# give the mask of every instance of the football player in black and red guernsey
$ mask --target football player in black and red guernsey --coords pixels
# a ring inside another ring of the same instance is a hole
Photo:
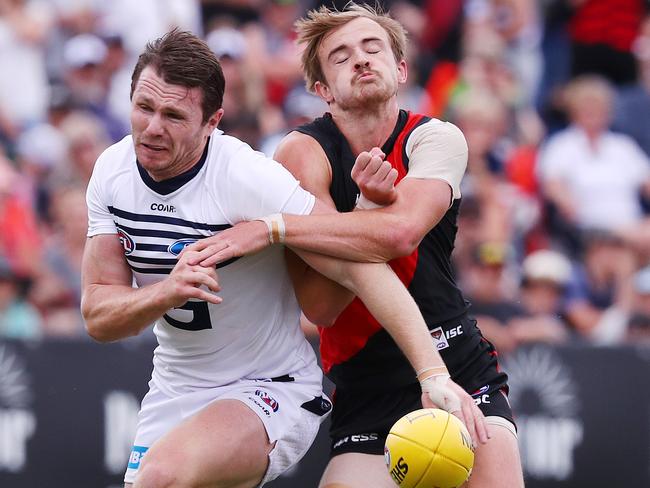
[[[201,251],[206,264],[256,250],[270,242],[284,241],[290,247],[354,261],[388,262],[416,300],[453,381],[471,394],[487,420],[491,439],[477,446],[474,470],[468,486],[518,488],[524,485],[514,423],[507,399],[507,376],[499,368],[495,348],[482,337],[475,320],[467,315],[468,305],[454,281],[450,261],[460,203],[460,182],[467,163],[467,146],[461,131],[452,124],[400,110],[397,100],[398,86],[406,81],[405,34],[402,26],[388,15],[366,6],[349,4],[343,12],[321,7],[297,23],[299,41],[306,45],[302,60],[308,87],[330,105],[328,114],[287,134],[274,155],[318,199],[341,213],[305,216],[278,215],[269,221],[269,237],[259,234],[258,227],[233,227],[219,236],[229,242]],[[422,406],[419,380],[394,342],[358,299],[307,267],[291,254],[288,259],[298,297],[306,316],[316,323],[330,326],[321,329],[321,352],[324,369],[336,386],[331,428],[332,456],[319,488],[393,488],[382,457],[385,438],[392,424],[405,414]]]

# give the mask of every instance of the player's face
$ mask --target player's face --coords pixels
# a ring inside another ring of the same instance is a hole
[[[206,139],[215,128],[223,113],[220,108],[204,125],[201,103],[203,94],[200,88],[190,88],[166,83],[155,71],[152,67],[148,66],[141,73],[132,97],[131,122],[135,151],[139,162],[155,180],[159,181],[179,175],[193,166],[200,159]]]
[[[315,86],[317,93],[331,106],[337,106],[343,110],[349,110],[367,107],[371,109],[373,105],[386,102],[396,95],[399,84],[406,81],[407,70],[405,61],[396,62],[387,33],[378,23],[366,18],[358,18],[330,32],[323,40],[319,48],[318,54],[326,83],[317,82]]]

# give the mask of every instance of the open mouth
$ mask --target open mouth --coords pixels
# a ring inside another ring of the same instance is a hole
[[[165,147],[163,146],[155,145],[151,144],[141,143],[141,147],[142,146],[148,150],[156,152],[160,152],[165,150]]]

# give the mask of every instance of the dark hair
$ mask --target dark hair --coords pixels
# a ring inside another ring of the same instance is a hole
[[[144,51],[139,57],[132,76],[130,97],[132,97],[143,68],[151,65],[166,83],[193,88],[197,87],[201,88],[203,93],[202,108],[204,125],[222,105],[225,86],[225,79],[219,61],[205,42],[190,32],[174,29],[163,36],[147,44]]]

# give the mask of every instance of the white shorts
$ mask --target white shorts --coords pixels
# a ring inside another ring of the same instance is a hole
[[[154,384],[153,380],[149,382],[149,390],[142,402],[136,434],[124,479],[125,483],[133,483],[141,461],[146,452],[153,443],[186,419],[216,400],[234,399],[245,403],[262,420],[271,443],[276,442],[269,456],[269,466],[260,486],[276,478],[299,461],[305,454],[317,435],[321,423],[331,411],[331,402],[322,392],[322,376],[319,369],[307,368],[294,375],[294,382],[287,377],[270,380],[243,379],[229,385],[202,390],[176,397],[167,396]]]

